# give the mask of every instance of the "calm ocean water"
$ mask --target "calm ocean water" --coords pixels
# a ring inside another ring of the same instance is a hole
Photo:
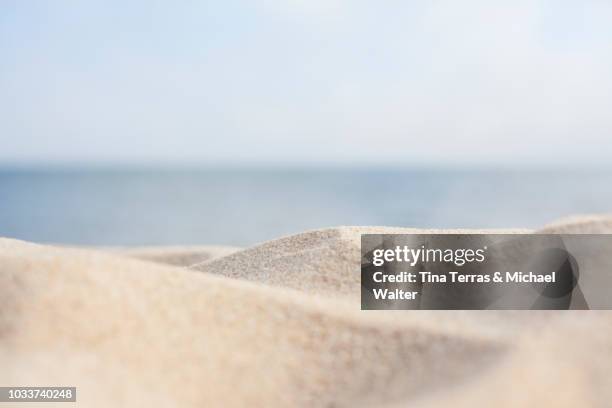
[[[612,174],[608,172],[519,172],[490,171],[346,170],[297,171],[264,170],[188,171],[46,171],[2,170],[0,174],[0,235],[39,242],[109,245],[156,244],[212,244],[247,245],[310,229],[343,225],[377,225],[423,227],[536,227],[568,214],[592,212],[612,212]]]

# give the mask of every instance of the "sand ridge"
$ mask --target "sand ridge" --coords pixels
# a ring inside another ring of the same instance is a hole
[[[309,406],[360,407],[378,406],[463,407],[486,406],[569,406],[606,407],[612,385],[608,373],[611,359],[612,314],[601,311],[562,311],[516,312],[475,311],[361,312],[352,292],[359,263],[359,234],[366,232],[421,232],[425,230],[345,227],[298,234],[199,263],[192,268],[167,265],[153,247],[146,250],[147,262],[113,251],[42,246],[4,238],[0,242],[0,383],[17,385],[40,383],[77,385],[79,406],[162,406],[166,407],[235,406]],[[610,232],[606,219],[595,221],[572,221],[572,232]],[[564,223],[546,228],[548,232],[565,231],[570,227]]]
[[[118,254],[149,261],[171,265],[188,267],[192,265],[206,262],[211,260],[229,255],[240,250],[238,247],[206,245],[208,246],[175,246],[157,247],[153,246],[145,247],[128,247],[112,249],[118,253]]]

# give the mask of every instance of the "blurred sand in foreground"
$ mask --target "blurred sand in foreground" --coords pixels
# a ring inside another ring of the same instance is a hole
[[[250,248],[200,247],[114,249],[78,249],[39,245],[8,239],[0,239],[0,386],[78,386],[77,407],[244,407],[374,407],[534,407],[609,407],[612,396],[612,311],[363,311],[359,310],[360,233],[523,232],[527,231],[420,230],[399,228],[343,227],[302,233]],[[591,216],[558,221],[540,230],[549,233],[612,233],[612,218]]]

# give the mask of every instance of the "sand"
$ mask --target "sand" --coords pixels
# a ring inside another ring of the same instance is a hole
[[[111,250],[121,255],[126,255],[138,259],[151,261],[159,263],[177,266],[189,266],[201,263],[229,255],[240,250],[238,247],[222,246],[170,246],[166,247],[133,247],[113,248]]]
[[[355,290],[359,283],[359,234],[366,232],[435,232],[411,229],[342,227],[304,233],[245,249],[157,248],[126,250],[79,249],[39,245],[8,239],[0,239],[0,385],[77,385],[79,407],[218,407],[322,406],[327,407],[518,407],[522,406],[607,407],[612,399],[612,311],[533,311],[518,312],[486,311],[361,311]],[[553,223],[540,231],[549,232],[612,233],[612,217],[589,217]]]

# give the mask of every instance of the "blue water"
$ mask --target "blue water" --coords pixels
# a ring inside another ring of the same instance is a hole
[[[551,172],[388,170],[240,170],[154,171],[1,170],[0,175],[0,235],[38,242],[108,245],[157,244],[212,244],[247,245],[310,229],[343,225],[379,225],[417,227],[537,227],[563,216],[575,213],[612,212],[612,174],[604,172]]]

